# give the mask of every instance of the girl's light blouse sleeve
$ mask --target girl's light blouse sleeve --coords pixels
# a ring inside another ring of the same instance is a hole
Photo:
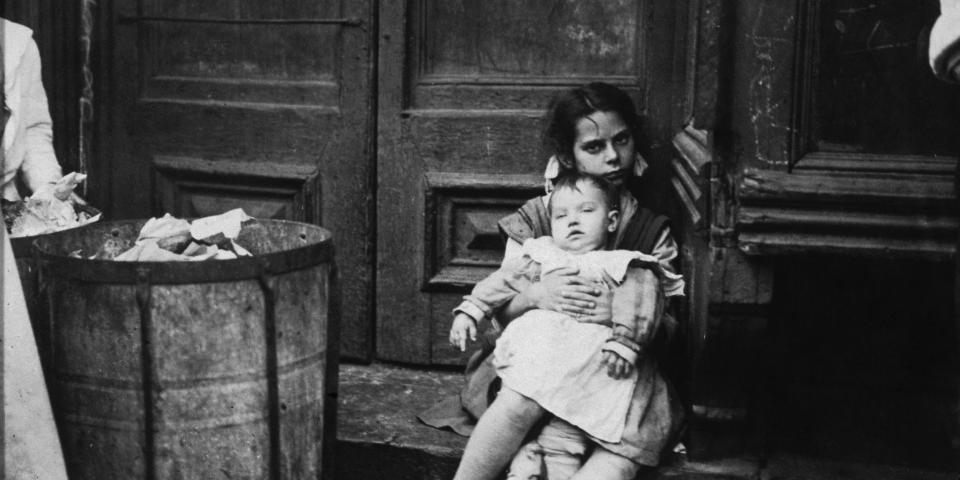
[[[454,313],[465,313],[478,322],[487,317],[491,317],[496,309],[508,302],[519,293],[527,288],[539,272],[539,266],[529,256],[520,254],[519,246],[515,251],[519,254],[504,259],[500,268],[477,283],[472,290],[470,294],[463,297],[463,302],[454,309]]]
[[[656,257],[664,270],[671,273],[678,273],[674,261],[678,256],[678,247],[672,236],[671,231],[669,227],[665,227],[651,252],[652,255]],[[664,295],[668,297],[680,295],[684,295],[685,284],[683,278],[677,275],[677,279],[663,278],[662,285]]]

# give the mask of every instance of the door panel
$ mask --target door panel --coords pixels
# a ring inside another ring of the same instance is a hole
[[[110,189],[105,202],[111,218],[130,218],[169,213],[180,216],[208,215],[240,206],[255,216],[292,219],[321,225],[333,232],[343,289],[342,351],[346,357],[368,359],[372,352],[372,191],[371,2],[306,1],[264,2],[257,0],[208,1],[142,0],[135,2],[116,2],[105,6],[114,37],[103,57],[110,60],[100,78],[113,78],[100,103],[111,111],[103,127],[102,161],[109,162]]]
[[[538,146],[544,105],[558,90],[598,79],[621,85],[639,99],[643,88],[643,43],[646,2],[620,1],[580,1],[492,2],[417,0],[409,2],[383,2],[380,9],[378,136],[377,354],[381,359],[426,364],[458,364],[465,358],[446,345],[451,309],[476,281],[498,267],[503,247],[495,221],[524,202],[542,191],[542,170],[546,160]]]

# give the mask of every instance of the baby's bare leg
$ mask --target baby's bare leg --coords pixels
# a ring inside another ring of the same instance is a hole
[[[469,439],[454,480],[487,480],[495,478],[500,473],[520,447],[521,443],[534,424],[544,415],[545,411],[534,401],[504,386],[494,401],[481,417]]]

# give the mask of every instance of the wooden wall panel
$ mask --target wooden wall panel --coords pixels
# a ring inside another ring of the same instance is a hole
[[[514,212],[527,200],[541,193],[537,176],[525,175],[508,176],[504,175],[427,174],[424,211],[426,215],[424,274],[425,283],[421,288],[430,291],[454,290],[467,291],[474,284],[497,269],[502,261],[505,244],[497,224],[499,219]]]
[[[224,2],[156,0],[124,2],[104,1],[99,5],[101,20],[108,26],[98,47],[99,77],[106,79],[98,96],[106,115],[100,117],[100,157],[109,180],[104,189],[108,213],[115,218],[147,217],[172,210],[186,215],[244,206],[262,215],[284,217],[319,224],[333,232],[343,294],[341,345],[345,357],[369,361],[372,354],[373,264],[373,138],[371,86],[374,36],[372,2],[295,0],[282,2],[243,0]]]
[[[530,2],[453,0],[440,2],[420,2],[424,29],[423,74],[427,77],[458,76],[476,76],[545,77],[562,70],[573,76],[603,76],[632,75],[640,62],[637,2],[621,0],[603,2],[547,1]]]
[[[321,196],[319,177],[316,168],[264,163],[250,165],[238,162],[213,162],[187,157],[168,157],[160,156],[153,160],[156,183],[157,203],[162,211],[180,217],[193,218],[217,214],[233,208],[243,208],[246,213],[257,218],[270,218],[306,222],[316,219],[322,225],[320,201]]]
[[[206,3],[186,10],[178,1],[175,8],[161,4],[149,4],[143,14],[158,19],[172,18],[173,12],[190,11],[192,19],[209,19],[210,23],[159,21],[148,22],[143,25],[144,48],[152,52],[144,65],[144,96],[148,98],[193,99],[199,101],[244,102],[297,105],[322,105],[335,108],[337,103],[336,52],[337,30],[328,25],[311,23],[309,19],[336,17],[334,5],[327,2],[300,4],[294,2],[270,8],[264,7],[238,13],[234,9]],[[260,21],[272,18],[289,19],[289,23],[243,23],[244,20]],[[250,37],[257,37],[257,42],[250,43]],[[199,28],[205,33],[201,36],[196,34]]]
[[[738,144],[733,152],[737,157],[731,160],[740,166],[780,170],[786,170],[791,162],[793,112],[791,106],[795,84],[794,64],[796,60],[797,21],[799,16],[797,2],[773,2],[753,0],[733,7],[727,25],[736,32],[731,41],[733,51],[731,75],[723,88],[729,88],[732,98],[719,99],[721,103],[730,105],[730,119]]]
[[[936,1],[807,0],[795,3],[753,1],[737,10],[735,21],[737,54],[730,99],[720,100],[733,104],[731,158],[722,168],[733,181],[737,199],[734,220],[740,249],[749,254],[836,252],[875,255],[944,258],[952,255],[956,226],[953,179],[958,150],[956,109],[960,92],[936,82],[926,62],[926,29],[937,16]]]
[[[434,2],[418,0],[411,3],[409,14],[416,34],[406,47],[409,65],[406,75],[412,76],[408,88],[409,108],[422,109],[488,110],[543,109],[557,88],[599,80],[621,85],[639,95],[644,62],[642,44],[645,22],[642,3],[624,1],[608,2],[539,2],[519,4],[514,2]]]

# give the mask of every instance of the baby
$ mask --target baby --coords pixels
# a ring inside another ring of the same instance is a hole
[[[511,322],[497,341],[493,360],[503,386],[495,401],[480,419],[468,444],[456,478],[491,478],[502,468],[501,451],[515,452],[532,425],[547,412],[582,431],[602,446],[620,441],[636,383],[634,368],[642,349],[635,341],[638,319],[655,317],[658,293],[656,276],[647,275],[644,282],[626,282],[628,268],[640,266],[661,275],[671,275],[661,269],[655,257],[625,250],[605,251],[608,235],[616,231],[619,219],[617,190],[605,178],[573,172],[558,179],[548,205],[553,236],[526,240],[520,257],[506,261],[499,270],[478,283],[456,310],[450,337],[451,344],[464,350],[467,338],[475,339],[477,323],[547,272],[564,267],[574,267],[585,277],[614,293],[610,320],[579,319],[560,312],[533,309]],[[535,455],[520,455],[511,467],[515,475],[524,459],[538,463],[537,449],[527,445],[524,450]]]

